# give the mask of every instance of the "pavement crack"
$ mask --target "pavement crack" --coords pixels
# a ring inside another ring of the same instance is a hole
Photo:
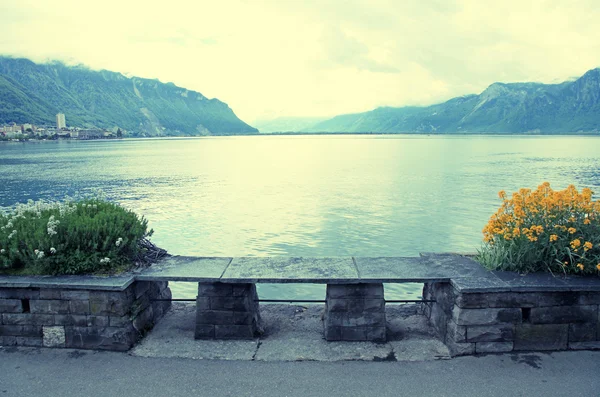
[[[262,341],[259,340],[257,344],[256,349],[252,357],[251,361],[256,361],[256,357],[259,349],[262,344]]]

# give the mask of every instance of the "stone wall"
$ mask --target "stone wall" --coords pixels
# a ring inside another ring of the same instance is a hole
[[[568,279],[558,292],[555,287],[530,287],[523,291],[515,291],[515,287],[509,284],[504,291],[500,288],[489,288],[489,292],[482,288],[474,289],[462,288],[454,279],[452,283],[429,283],[424,286],[424,298],[437,301],[425,305],[425,312],[441,338],[455,356],[482,353],[493,353],[519,351],[536,351],[600,349],[600,322],[599,315],[600,293],[597,289],[598,283],[591,279],[589,283],[568,287]]]
[[[167,282],[135,281],[121,291],[96,289],[72,289],[67,286],[59,287],[16,288],[0,286],[0,346],[13,346],[56,347],[126,351],[160,318],[171,305],[171,301],[152,301],[156,299],[171,299],[171,293]]]

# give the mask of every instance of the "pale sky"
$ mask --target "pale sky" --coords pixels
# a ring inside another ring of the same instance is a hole
[[[105,69],[175,84],[224,101],[245,121],[285,117],[318,117],[371,110],[380,106],[429,105],[460,95],[480,92],[495,81],[510,82],[524,81],[561,82],[600,65],[600,0],[506,0],[498,1],[476,0],[253,0],[140,1],[126,0],[0,0],[0,54],[27,57],[37,61],[56,59],[72,64],[80,63],[95,69]]]

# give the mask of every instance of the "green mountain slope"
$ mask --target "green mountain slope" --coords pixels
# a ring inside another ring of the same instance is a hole
[[[256,133],[256,129],[241,121],[227,105],[217,99],[209,99],[197,92],[178,87],[173,84],[135,77],[129,78],[119,73],[107,71],[93,71],[83,67],[70,67],[58,62],[47,64],[36,64],[26,59],[0,58],[0,123],[15,122],[19,123],[54,124],[56,113],[61,112],[66,115],[67,124],[71,126],[112,128],[117,126],[139,136],[190,135],[226,135]]]
[[[575,81],[558,84],[520,83],[504,84],[495,82],[480,94],[454,98],[446,102],[426,107],[404,107],[400,108],[384,107],[363,113],[342,115],[324,121],[304,130],[308,132],[373,132],[392,133],[413,132],[436,133],[555,133],[600,132],[600,69],[592,69]]]

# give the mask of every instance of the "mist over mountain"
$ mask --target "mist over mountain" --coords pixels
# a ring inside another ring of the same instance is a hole
[[[480,94],[453,98],[443,103],[425,107],[381,107],[374,110],[362,113],[340,115],[316,124],[303,130],[307,132],[326,132],[435,133],[594,133],[600,132],[600,67],[589,71],[579,78],[556,84],[526,83],[494,83]]]
[[[200,93],[156,80],[133,77],[129,78],[120,73],[103,70],[95,71],[79,66],[68,66],[59,62],[37,64],[27,59],[0,57],[0,123],[15,123],[55,124],[55,115],[60,112],[66,114],[67,126],[111,128],[118,127],[127,131],[132,136],[207,135],[238,135],[258,132],[257,130],[239,119],[228,105],[216,99],[208,99]]]

